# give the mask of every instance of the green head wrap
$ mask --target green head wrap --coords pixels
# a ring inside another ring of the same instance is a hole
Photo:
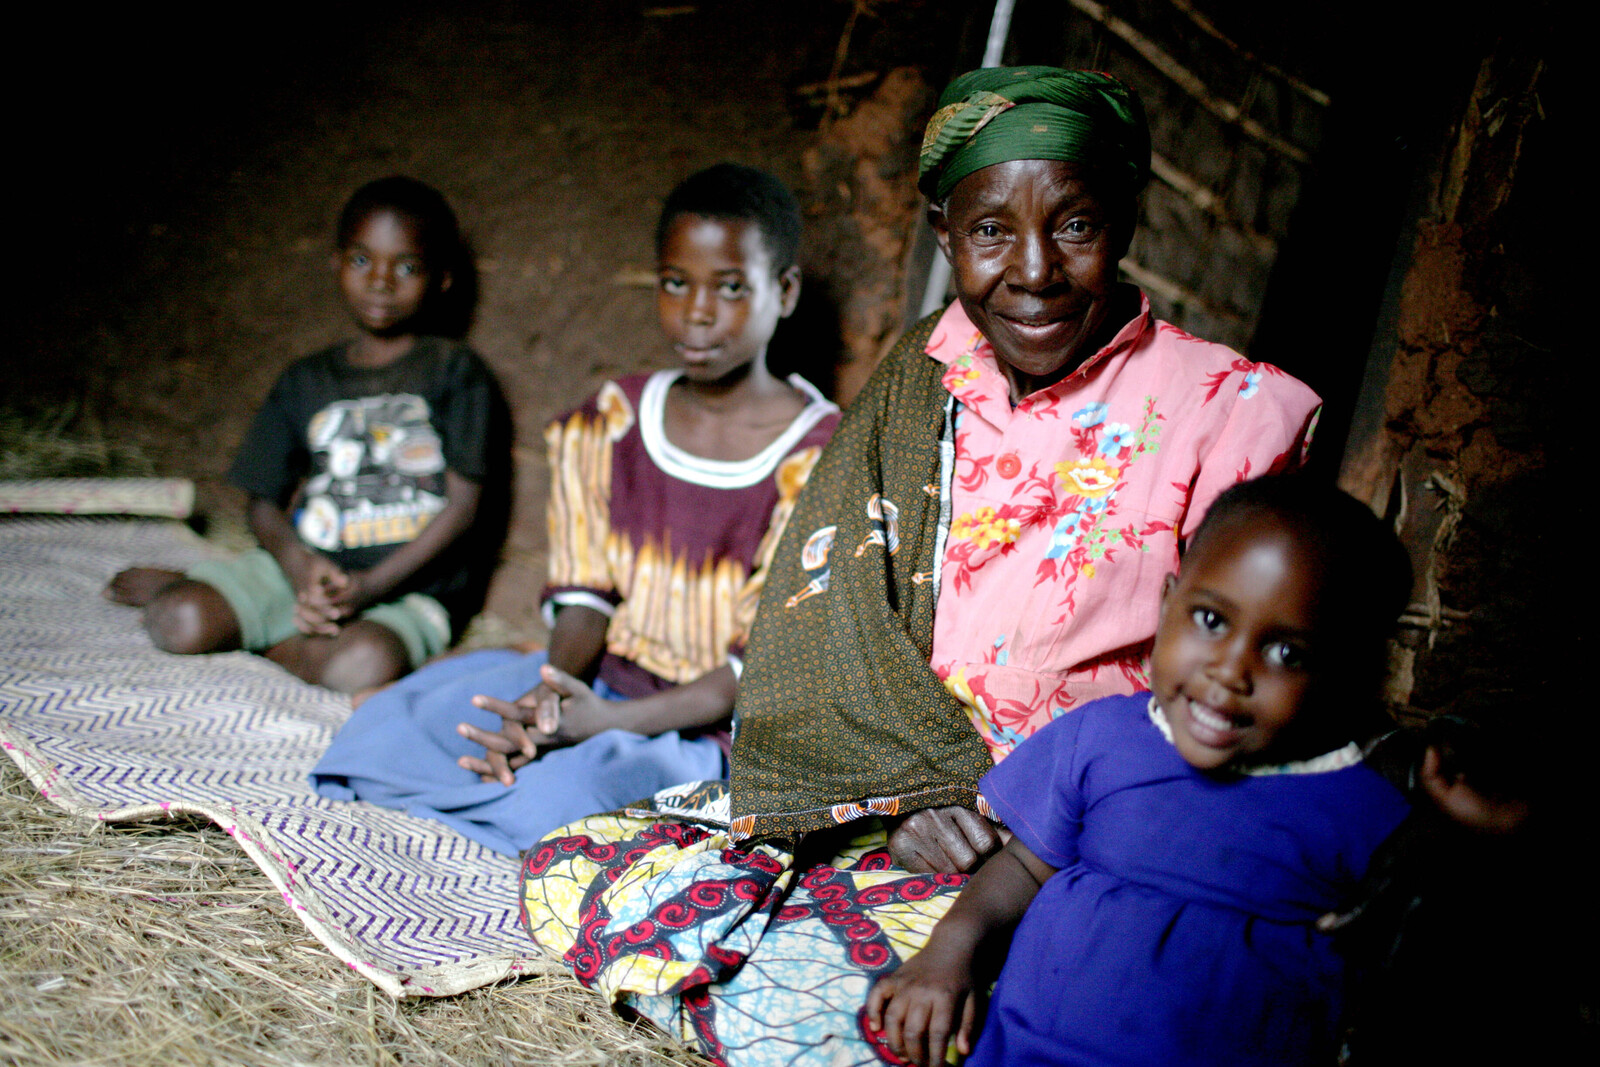
[[[940,96],[939,108],[927,126],[920,157],[919,189],[933,202],[942,201],[962,178],[989,165],[1021,159],[1041,159],[1086,164],[1124,182],[1129,196],[1139,193],[1148,178],[1150,147],[1148,126],[1138,99],[1128,87],[1104,73],[1036,67],[983,68],[958,77]]]

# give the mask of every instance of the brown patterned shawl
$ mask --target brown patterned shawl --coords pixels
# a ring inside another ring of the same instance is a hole
[[[805,487],[771,566],[740,686],[732,758],[732,831],[734,838],[789,837],[863,817],[954,804],[976,807],[976,782],[993,764],[965,709],[929,668],[945,505],[950,461],[949,395],[941,383],[944,367],[924,352],[938,314],[915,325],[885,358],[849,409]]]

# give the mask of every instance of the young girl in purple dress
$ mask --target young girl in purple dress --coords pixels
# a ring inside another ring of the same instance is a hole
[[[1151,666],[1152,692],[1097,701],[1044,727],[983,779],[982,794],[1013,835],[1001,854],[978,871],[920,953],[872,989],[865,1024],[888,1049],[917,1064],[943,1063],[950,1038],[970,1064],[1288,1064],[1333,1062],[1343,1001],[1344,962],[1316,920],[1350,900],[1375,849],[1407,814],[1404,797],[1363,761],[1359,744],[1384,663],[1384,639],[1409,590],[1409,566],[1396,538],[1358,501],[1290,475],[1242,483],[1219,496],[1165,587]],[[983,1024],[980,997],[1001,955],[1005,959]]]

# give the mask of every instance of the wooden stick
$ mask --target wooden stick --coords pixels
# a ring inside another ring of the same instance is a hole
[[[1263,253],[1276,254],[1277,242],[1274,238],[1233,217],[1220,197],[1196,179],[1177,168],[1175,164],[1158,153],[1151,152],[1151,172],[1156,178],[1182,196],[1196,208],[1242,234]]]
[[[1224,35],[1205,15],[1194,8],[1190,0],[1169,0],[1170,4],[1188,17],[1198,29],[1212,37],[1246,61],[1258,67],[1263,71],[1279,79],[1317,105],[1327,107],[1331,102],[1328,95],[1278,67],[1262,59]]]
[[[834,62],[826,83],[829,87],[827,95],[827,109],[834,117],[842,117],[848,112],[848,108],[839,94],[842,70],[847,57],[850,43],[858,17],[864,13],[871,14],[870,5],[871,0],[854,0],[835,52]]]
[[[1104,5],[1092,0],[1069,0],[1072,6],[1120,38],[1151,65],[1226,124],[1237,126],[1245,134],[1298,163],[1309,164],[1310,158],[1306,150],[1276,135],[1242,112],[1236,104],[1216,97],[1194,73],[1180,63],[1157,44],[1124,20],[1110,13]]]
[[[1186,308],[1198,308],[1214,316],[1239,321],[1242,317],[1231,309],[1215,307],[1187,288],[1139,264],[1130,257],[1126,257],[1119,262],[1120,270],[1138,286],[1172,303],[1182,305]]]
[[[807,96],[817,96],[833,92],[839,89],[852,89],[868,85],[881,76],[881,72],[873,71],[859,73],[828,80],[803,84],[795,87],[793,91],[798,95]]]
[[[1151,157],[1151,171],[1153,175],[1187,198],[1201,211],[1221,217],[1226,213],[1219,197],[1211,190],[1180,170],[1163,156],[1153,151]]]

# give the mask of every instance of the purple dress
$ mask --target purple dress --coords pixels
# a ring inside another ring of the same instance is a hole
[[[1349,900],[1375,849],[1407,813],[1406,801],[1352,749],[1271,773],[1225,777],[1203,774],[1186,764],[1150,714],[1148,693],[1098,700],[1040,730],[983,779],[981,790],[998,815],[1039,858],[1059,870],[1040,890],[1016,932],[971,1064],[1288,1064],[1333,1062],[1343,997],[1344,963],[1314,921]]]

